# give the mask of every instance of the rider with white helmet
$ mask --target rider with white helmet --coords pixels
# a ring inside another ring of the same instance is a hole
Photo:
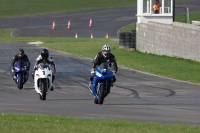
[[[91,71],[91,73],[89,79],[90,81],[89,86],[89,90],[92,83],[92,81],[94,77],[94,72],[99,65],[103,62],[109,62],[109,64],[115,74],[116,74],[117,70],[118,70],[118,66],[117,65],[115,56],[111,53],[111,47],[107,44],[105,44],[102,48],[102,50],[97,54],[93,60],[93,65]],[[117,81],[116,80],[115,76],[113,79],[113,82]]]

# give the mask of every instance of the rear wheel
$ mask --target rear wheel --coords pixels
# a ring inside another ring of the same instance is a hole
[[[46,80],[41,80],[40,88],[42,93],[42,95],[40,99],[42,100],[46,100],[46,96],[47,86]]]
[[[104,98],[104,94],[106,85],[105,84],[101,84],[99,98],[98,103],[101,104],[103,104]]]
[[[21,89],[23,88],[23,75],[24,74],[20,73],[18,75],[18,88]]]

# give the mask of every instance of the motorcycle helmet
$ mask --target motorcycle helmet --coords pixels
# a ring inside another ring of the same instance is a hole
[[[21,58],[24,54],[24,50],[23,49],[19,49],[19,56],[21,56]]]
[[[42,49],[41,54],[42,59],[48,59],[49,55],[49,53],[47,49]]]
[[[111,47],[107,44],[105,44],[102,48],[102,55],[105,57],[109,57],[109,56],[111,52]]]

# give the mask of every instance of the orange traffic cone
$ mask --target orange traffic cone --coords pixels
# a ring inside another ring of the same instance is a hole
[[[92,24],[92,18],[90,18],[89,27],[90,27],[94,26]]]
[[[70,29],[71,28],[70,23],[70,19],[68,22],[68,27],[66,28]]]
[[[108,34],[106,34],[105,38],[108,38]]]
[[[93,33],[91,33],[91,38],[93,38]]]
[[[55,25],[55,21],[53,21],[52,30],[55,30],[56,29]]]
[[[78,38],[78,33],[76,33],[75,36],[75,38]]]

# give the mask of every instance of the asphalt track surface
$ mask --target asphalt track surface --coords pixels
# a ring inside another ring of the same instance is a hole
[[[42,114],[53,115],[72,116],[88,118],[113,119],[119,119],[143,122],[176,123],[195,125],[200,125],[200,85],[165,78],[119,67],[119,70],[117,74],[117,80],[111,90],[111,92],[106,98],[103,105],[95,105],[93,102],[93,97],[87,87],[88,85],[88,78],[90,71],[92,60],[68,54],[53,50],[50,50],[51,55],[54,59],[57,65],[57,69],[56,78],[54,84],[54,91],[49,93],[46,101],[41,101],[33,88],[33,79],[30,77],[22,90],[19,90],[14,82],[11,78],[10,68],[12,57],[18,50],[20,48],[24,48],[30,59],[32,68],[39,53],[40,53],[41,47],[37,45],[32,45],[25,43],[0,43],[0,77],[1,81],[0,94],[0,111],[7,112],[19,113]],[[81,33],[84,31],[90,32],[90,30],[98,29],[95,34],[103,35],[109,31],[110,36],[116,37],[117,30],[125,25],[137,20],[134,16],[136,9],[128,7],[125,8],[116,8],[111,9],[86,11],[70,13],[65,13],[58,15],[51,15],[28,17],[1,19],[0,24],[0,29],[18,29],[19,31],[15,30],[12,35],[15,36],[23,34],[29,36],[28,32],[30,29],[30,36],[47,33],[50,31],[49,36],[55,35],[52,30],[47,29],[51,27],[50,25],[45,27],[46,24],[56,19],[62,25],[62,21],[68,21],[67,17],[62,20],[63,16],[67,16],[70,14],[74,23],[77,19],[77,28]],[[94,27],[91,29],[88,28],[88,18],[94,18]],[[85,21],[86,27],[78,29],[78,21],[81,24],[79,26],[85,25],[80,20],[80,19]],[[75,32],[75,24],[71,30],[71,32],[65,32],[65,35]],[[59,35],[63,35],[58,26],[57,30],[55,30]],[[110,19],[119,21],[110,21],[111,23],[106,22]],[[37,27],[41,27],[38,34]],[[25,28],[26,34],[22,32]],[[103,34],[103,29],[107,30]],[[127,13],[121,14],[126,11],[129,11]],[[115,12],[119,10],[119,14]],[[102,15],[98,14],[102,11]],[[75,16],[79,14],[79,18]],[[104,12],[109,12],[109,14]]]

